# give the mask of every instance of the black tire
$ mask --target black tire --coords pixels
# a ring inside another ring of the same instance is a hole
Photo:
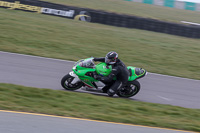
[[[81,82],[81,81],[74,84],[71,84],[72,80],[73,82],[74,77],[73,77],[69,74],[68,74],[64,76],[61,81],[61,84],[64,89],[73,91],[78,89],[82,87],[83,86],[83,82]]]
[[[116,94],[120,97],[123,97],[128,98],[136,95],[140,90],[140,83],[136,80],[134,81],[129,81],[125,87],[119,90],[120,91]],[[134,88],[131,87],[135,86],[134,87]]]

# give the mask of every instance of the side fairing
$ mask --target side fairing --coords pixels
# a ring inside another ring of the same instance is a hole
[[[72,70],[74,71],[74,72],[85,85],[91,88],[95,88],[95,87],[92,83],[92,82],[96,82],[98,80],[96,80],[92,77],[86,74],[92,72],[93,72],[96,70],[92,68],[85,68],[78,65],[76,66],[74,66]]]
[[[73,70],[76,75],[81,77],[86,76],[86,73],[89,72],[93,72],[96,70],[92,68],[88,68],[82,67],[78,65],[76,66],[74,66],[72,70]]]

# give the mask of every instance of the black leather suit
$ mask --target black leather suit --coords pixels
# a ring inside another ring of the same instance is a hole
[[[116,62],[113,66],[112,64],[112,69],[111,73],[107,76],[103,76],[99,79],[104,83],[105,83],[105,88],[104,86],[103,91],[108,93],[111,96],[115,94],[119,89],[127,84],[128,80],[129,73],[127,68],[123,62],[119,59],[118,58]],[[94,58],[94,61],[105,62],[105,58],[101,57],[103,58]],[[113,79],[116,75],[117,80],[114,81]],[[109,88],[109,92],[108,90]]]

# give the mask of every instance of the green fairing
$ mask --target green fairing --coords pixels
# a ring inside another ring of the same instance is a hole
[[[79,62],[76,62],[72,70],[73,70],[76,75],[87,85],[94,88],[96,87],[92,84],[92,82],[96,82],[99,81],[90,76],[87,76],[86,73],[91,72],[95,72],[96,70],[97,74],[104,76],[108,76],[111,72],[112,70],[112,66],[107,66],[107,64],[105,63],[100,63],[95,66],[95,65],[92,60],[92,58],[86,58],[88,59],[77,61]],[[136,67],[129,66],[126,68],[131,69],[132,73],[132,76],[129,77],[128,81],[132,81],[140,77],[145,75],[146,73],[146,71],[144,69],[140,68],[141,71],[137,72],[139,73],[137,76],[136,71]],[[113,79],[116,80],[116,78]]]
[[[95,86],[91,83],[94,82],[98,81],[93,78],[88,76],[86,77],[79,77],[84,83],[92,87],[93,88],[95,88]]]
[[[85,83],[90,86],[95,88],[95,86],[90,82],[96,82],[99,81],[91,77],[86,75],[87,72],[94,72],[97,70],[94,68],[90,68],[82,67],[81,64],[83,61],[86,61],[92,58],[88,58],[88,59],[77,61],[79,62],[75,63],[75,65],[72,70],[73,70],[76,75]]]
[[[141,68],[144,72],[139,75],[137,75],[135,69],[136,71],[136,67],[129,66],[127,67],[128,71],[130,68],[132,72],[132,76],[129,76],[129,77],[128,81],[132,81],[146,74],[146,70],[145,70]]]
[[[88,68],[82,67],[79,65],[77,65],[76,68],[76,70],[73,69],[76,75],[78,75],[80,77],[86,77],[84,76],[88,77],[90,77],[85,75],[87,72],[93,72],[96,70],[92,68]]]
[[[104,62],[97,64],[96,66],[96,70],[97,74],[100,74],[104,76],[108,76],[111,72],[112,70],[112,66],[108,65],[110,66],[107,66],[106,63],[102,63]]]

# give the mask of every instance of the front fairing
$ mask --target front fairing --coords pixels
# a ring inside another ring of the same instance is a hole
[[[86,76],[86,73],[89,72],[93,72],[96,70],[93,68],[88,68],[82,67],[79,65],[75,66],[74,66],[72,70],[73,70],[76,75],[80,77]]]
[[[84,76],[85,74],[86,73],[90,71],[95,71],[95,65],[91,59],[93,58],[88,58],[86,59],[82,59],[76,62],[73,67],[72,69],[77,76]]]
[[[96,88],[95,87],[92,83],[93,82],[99,81],[95,79],[89,75],[91,72],[95,72],[96,71],[94,63],[93,65],[92,62],[88,61],[92,59],[90,58],[87,59],[79,60],[79,61],[75,63],[73,68],[72,69],[73,71],[79,78],[81,80],[88,86],[92,88]],[[87,64],[87,63],[91,63],[92,64]]]

